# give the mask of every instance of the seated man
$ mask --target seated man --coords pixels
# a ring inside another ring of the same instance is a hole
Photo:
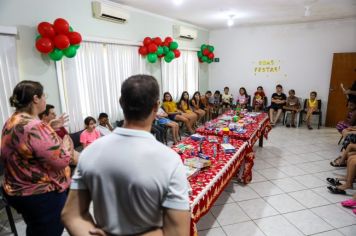
[[[152,123],[155,119],[160,105],[159,98],[159,87],[157,81],[152,76],[144,75],[136,75],[125,80],[122,85],[120,102],[125,118],[123,128],[116,128],[111,135],[104,136],[86,148],[81,155],[77,170],[73,178],[69,195],[65,206],[62,212],[62,220],[70,235],[74,236],[93,235],[151,235],[188,236],[190,232],[190,217],[188,193],[188,183],[183,165],[179,155],[170,148],[156,141],[150,133]],[[94,220],[88,209],[92,201],[94,209]]]
[[[100,113],[98,119],[98,123],[99,123],[96,128],[100,133],[102,137],[103,136],[107,135],[111,133],[113,129],[109,121],[108,116],[106,113]]]
[[[63,114],[57,119],[54,106],[50,104],[47,104],[46,107],[45,111],[44,111],[38,115],[39,117],[39,119],[48,124],[53,128],[59,137],[63,139],[64,136],[68,134],[67,130],[64,127],[64,125],[67,121],[68,123],[68,116],[64,114]]]

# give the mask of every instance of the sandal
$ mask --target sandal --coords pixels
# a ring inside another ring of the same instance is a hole
[[[330,165],[334,167],[346,167],[347,166],[346,163],[341,163],[343,164],[339,163],[339,164],[336,162],[338,159],[335,160],[330,162]]]
[[[339,182],[341,181],[337,178],[326,178],[326,179],[332,186],[336,186],[343,185]]]
[[[327,187],[330,192],[334,194],[341,194],[346,195],[346,191],[344,190],[338,189],[337,187],[331,186],[329,186]]]
[[[341,204],[342,206],[347,207],[355,207],[356,205],[356,200],[352,199],[350,199],[348,200],[342,201]]]

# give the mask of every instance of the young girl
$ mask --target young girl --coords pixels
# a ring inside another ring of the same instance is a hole
[[[223,92],[221,99],[222,97],[222,104],[223,112],[227,109],[229,109],[230,108],[233,101],[233,97],[232,94],[229,93],[229,87],[225,87],[224,90],[224,94]]]
[[[266,97],[262,86],[258,86],[257,89],[257,90],[254,95],[253,101],[254,109],[257,113],[258,112],[264,109],[264,105],[265,97]]]
[[[193,123],[195,122],[194,118],[190,115],[186,113],[182,113],[177,107],[177,103],[173,102],[171,94],[169,92],[165,92],[163,98],[163,108],[168,115],[169,119],[176,121],[182,121],[185,125],[187,129],[191,134],[195,132],[194,131],[192,128]]]
[[[310,124],[311,116],[312,118],[312,113],[318,110],[318,100],[316,99],[317,95],[318,94],[314,91],[313,90],[310,94],[310,98],[308,100],[307,98],[306,105],[307,105],[306,112],[307,112],[305,120],[307,122],[307,126],[309,130],[311,130],[313,129]]]
[[[213,107],[209,102],[210,99],[212,95],[211,91],[208,91],[204,94],[206,95],[201,96],[200,101],[201,109],[204,109],[206,113],[206,121],[211,120],[212,116]]]
[[[81,133],[80,138],[80,143],[82,144],[83,148],[85,148],[101,136],[99,131],[95,129],[96,124],[96,120],[93,117],[89,116],[87,117],[86,117],[84,121],[85,125],[85,130]]]
[[[173,121],[168,118],[168,114],[161,108],[160,107],[157,113],[157,121],[159,125],[167,126],[168,127],[172,129],[172,134],[174,143],[173,143],[174,145],[178,143],[179,135],[179,127],[178,123],[177,123]]]
[[[191,100],[190,99],[190,104],[193,108],[193,111],[198,115],[198,119],[200,122],[205,115],[206,113],[202,108],[201,110],[200,97],[200,92],[198,91],[196,91],[193,96]]]
[[[191,110],[189,103],[189,95],[187,91],[184,91],[181,95],[181,97],[179,101],[178,106],[181,111],[186,114],[186,116],[190,118],[192,122],[192,126],[195,126],[198,119],[198,115]]]
[[[242,86],[239,90],[239,95],[237,97],[236,105],[244,109],[246,109],[248,105],[248,95],[245,88],[243,87]]]
[[[295,90],[291,89],[289,92],[289,95],[287,99],[286,104],[283,108],[291,112],[291,120],[290,124],[286,124],[286,128],[287,126],[288,128],[292,126],[293,128],[297,127],[295,125],[295,120],[296,112],[297,114],[300,110],[300,105],[298,97],[295,96]]]
[[[212,111],[212,117],[213,115],[212,119],[213,118],[217,117],[220,113],[221,103],[221,95],[219,90],[217,90],[214,92],[214,96],[209,99],[209,105],[210,103],[213,108]]]

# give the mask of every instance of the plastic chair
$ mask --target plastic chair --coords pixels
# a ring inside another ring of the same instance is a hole
[[[322,112],[321,110],[322,106],[322,102],[319,98],[317,101],[318,101],[318,110],[312,113],[312,115],[317,115],[318,117],[318,129],[320,129],[320,127],[322,124]],[[305,99],[304,102],[303,110],[300,112],[299,125],[302,123],[303,114],[304,114],[308,113],[306,112],[307,104],[308,99]]]

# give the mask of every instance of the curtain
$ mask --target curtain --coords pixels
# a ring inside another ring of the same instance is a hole
[[[77,55],[71,59],[64,59],[60,69],[62,80],[59,84],[62,84],[63,95],[62,104],[64,112],[68,113],[70,121],[69,128],[71,132],[75,132],[84,128],[84,124],[83,120],[88,116],[92,116],[96,119],[101,112],[107,113],[111,121],[123,119],[122,112],[119,103],[121,84],[125,79],[132,75],[140,73],[145,73],[145,61],[143,61],[137,51],[138,48],[134,46],[128,46],[87,42],[82,43]]]
[[[198,58],[195,51],[181,51],[181,55],[178,59],[174,59],[171,63],[166,63],[163,59],[161,63],[162,71],[162,89],[163,93],[168,91],[172,94],[173,100],[177,100],[180,98],[182,91],[188,91],[191,97],[194,92],[198,90],[199,70],[199,63]]]
[[[17,61],[16,44],[16,39],[14,35],[6,35],[0,34],[0,79],[1,83],[0,90],[0,125],[1,129],[6,121],[13,112],[14,110],[10,107],[9,100],[10,97],[14,88],[19,81]]]

